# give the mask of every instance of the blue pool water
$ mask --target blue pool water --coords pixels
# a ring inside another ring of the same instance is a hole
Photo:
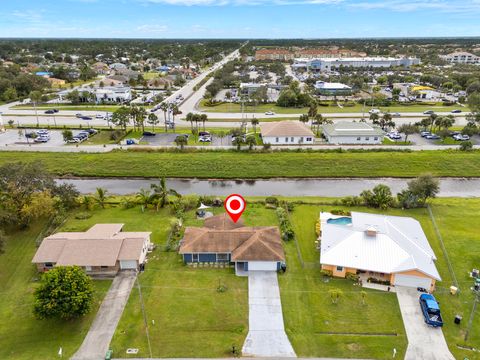
[[[338,218],[332,218],[327,220],[327,223],[334,224],[344,225],[348,225],[352,223],[352,219],[349,217],[342,217]]]

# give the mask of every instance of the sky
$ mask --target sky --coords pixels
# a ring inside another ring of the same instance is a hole
[[[0,37],[61,37],[84,38],[348,38],[381,37],[433,37],[480,36],[480,0],[56,0],[0,0]]]

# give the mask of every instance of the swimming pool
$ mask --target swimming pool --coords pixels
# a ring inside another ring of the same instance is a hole
[[[327,223],[332,224],[346,225],[350,225],[352,223],[352,219],[349,217],[341,217],[337,218],[331,218],[327,220]]]

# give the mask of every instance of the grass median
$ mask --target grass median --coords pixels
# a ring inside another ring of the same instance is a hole
[[[242,178],[305,177],[414,177],[424,173],[430,173],[436,176],[449,177],[480,177],[480,159],[479,152],[463,152],[451,150],[437,151],[410,152],[405,151],[345,152],[326,151],[322,152],[273,152],[267,153],[257,152],[213,151],[179,152],[115,151],[107,153],[1,152],[0,165],[20,160],[26,162],[42,162],[48,170],[59,176],[112,177],[162,177],[229,178]]]

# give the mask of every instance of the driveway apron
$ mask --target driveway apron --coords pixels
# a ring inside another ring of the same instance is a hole
[[[91,326],[82,344],[77,352],[73,355],[72,360],[95,360],[104,359],[110,343],[115,331],[136,279],[136,271],[121,271],[114,279],[110,288],[103,301]]]
[[[242,350],[243,356],[268,357],[297,357],[285,332],[283,318],[277,275],[275,271],[249,271],[249,331]]]

